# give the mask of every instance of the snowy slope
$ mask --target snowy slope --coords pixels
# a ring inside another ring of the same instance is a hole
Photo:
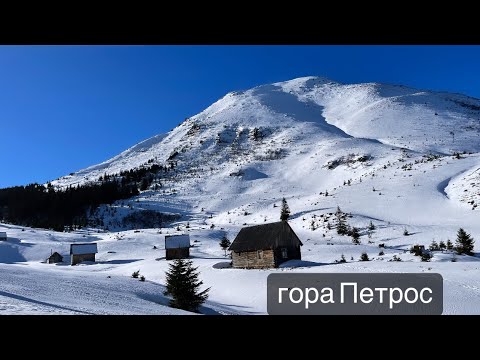
[[[168,263],[164,258],[164,235],[187,232],[191,235],[193,260],[201,272],[205,285],[213,289],[204,313],[266,313],[266,278],[269,273],[279,271],[322,272],[441,272],[445,280],[445,313],[480,313],[480,257],[456,256],[451,252],[435,252],[431,262],[425,263],[407,252],[411,245],[453,240],[459,227],[464,227],[476,240],[480,239],[479,209],[475,206],[480,200],[480,101],[463,95],[440,93],[382,84],[341,84],[323,78],[307,77],[230,93],[200,113],[184,121],[169,133],[151,138],[102,163],[51,182],[59,187],[96,180],[102,175],[140,167],[149,161],[160,164],[178,163],[172,178],[162,180],[161,190],[148,189],[132,199],[101,207],[95,216],[104,219],[104,230],[66,234],[34,229],[2,228],[13,235],[13,239],[0,246],[0,267],[12,280],[0,281],[0,304],[16,301],[10,312],[34,312],[24,300],[26,288],[11,286],[24,276],[43,273],[33,300],[63,307],[76,286],[91,282],[99,297],[106,289],[125,294],[135,304],[129,307],[123,303],[94,306],[83,297],[73,309],[96,313],[129,313],[170,312],[163,297],[147,304],[139,289],[154,297],[164,282]],[[226,233],[232,240],[243,225],[278,221],[280,199],[286,197],[292,211],[290,223],[303,242],[302,261],[289,268],[266,270],[235,270],[229,268],[217,241]],[[97,241],[99,263],[75,267],[40,264],[53,251],[68,253],[69,243]],[[183,215],[180,221],[162,229],[142,229],[137,232],[123,228],[120,220],[131,212],[141,210],[166,211]],[[352,244],[351,238],[336,233],[332,214],[339,205],[349,215],[347,223],[360,229],[361,245]],[[49,284],[61,277],[73,282],[58,298],[45,300]],[[139,283],[129,277],[132,272],[140,269],[152,283]],[[374,261],[357,261],[364,250]],[[367,226],[371,220],[377,228],[368,236]],[[347,259],[347,264],[334,263],[343,253]],[[379,255],[379,243],[386,243],[385,254]],[[396,254],[403,262],[389,262]],[[406,228],[411,235],[402,235]]]

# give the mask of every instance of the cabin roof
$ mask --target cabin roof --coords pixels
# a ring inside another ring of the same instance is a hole
[[[272,223],[258,225],[242,228],[229,248],[229,250],[237,252],[273,249],[280,247],[287,247],[298,242],[299,245],[303,245],[298,237],[290,226],[287,221],[281,221]]]
[[[73,255],[82,255],[87,254],[98,253],[97,247],[97,243],[86,243],[82,244],[71,244],[70,247],[70,254]]]
[[[165,238],[165,249],[190,248],[190,239],[189,235],[166,235]]]

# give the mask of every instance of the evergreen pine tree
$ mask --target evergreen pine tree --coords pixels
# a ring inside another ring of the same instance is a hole
[[[220,247],[224,250],[225,254],[225,256],[227,256],[226,252],[228,248],[231,244],[230,240],[224,235],[220,242]]]
[[[472,251],[474,247],[474,241],[470,234],[467,234],[463,228],[460,228],[457,233],[456,245],[455,249],[460,256],[460,254],[473,255]]]
[[[453,244],[450,239],[448,239],[446,244],[447,250],[453,250],[454,247]]]
[[[439,249],[442,250],[442,251],[446,249],[446,245],[444,241],[443,240],[439,242]]]
[[[429,247],[429,250],[434,251],[435,251],[439,250],[439,246],[437,242],[434,240],[433,240]]]
[[[339,216],[337,220],[337,233],[340,235],[344,235],[348,234],[349,230],[348,226],[346,222],[342,216]]]
[[[355,244],[360,244],[360,239],[359,241],[360,236],[358,228],[354,227],[353,227],[351,231],[352,242]]]
[[[287,202],[285,198],[283,198],[282,201],[281,213],[280,218],[281,221],[288,221],[288,219],[290,215],[290,210]]]
[[[209,288],[199,292],[199,289],[204,282],[198,279],[199,274],[190,260],[180,259],[176,259],[169,265],[169,269],[166,275],[166,295],[171,295],[170,306],[172,307],[190,311],[197,312],[198,308],[208,297]]]
[[[368,227],[369,228],[367,229],[372,231],[376,229],[376,228],[372,221],[371,220]]]
[[[343,217],[343,213],[339,206],[337,206],[337,210],[336,210],[335,214],[337,218],[342,217]]]

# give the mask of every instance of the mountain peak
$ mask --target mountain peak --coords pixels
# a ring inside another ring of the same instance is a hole
[[[284,158],[288,153],[305,152],[324,147],[331,143],[348,141],[351,148],[359,147],[359,153],[372,153],[372,146],[389,149],[402,148],[424,154],[451,154],[455,152],[480,152],[479,132],[480,103],[466,96],[432,92],[401,86],[374,83],[352,84],[342,84],[323,77],[308,76],[259,86],[248,90],[231,92],[198,114],[189,118],[164,136],[157,136],[132,147],[110,160],[59,180],[58,184],[74,184],[97,178],[104,173],[115,173],[141,166],[150,161],[167,162],[174,158],[190,164],[196,163],[213,162],[218,165],[224,162],[247,164],[262,159]]]

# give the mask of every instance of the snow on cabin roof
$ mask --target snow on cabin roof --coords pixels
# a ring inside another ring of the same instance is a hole
[[[88,243],[84,244],[71,244],[70,247],[70,254],[73,255],[81,255],[85,254],[98,253],[97,247],[97,243]]]
[[[165,249],[184,248],[189,248],[190,246],[190,240],[189,235],[166,235],[165,238]]]

